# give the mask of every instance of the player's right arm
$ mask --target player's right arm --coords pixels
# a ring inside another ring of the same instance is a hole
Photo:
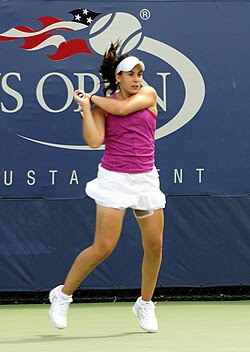
[[[82,134],[85,141],[91,148],[96,148],[100,147],[103,143],[104,142],[105,130],[105,114],[103,110],[96,106],[95,106],[92,112],[89,108],[89,110],[85,110],[81,111],[82,119]]]
[[[91,106],[88,95],[80,100],[81,102],[82,111],[80,112],[82,119],[82,135],[86,143],[92,148],[97,148],[102,145],[105,135],[105,113],[100,107],[95,106],[92,112],[91,110]],[[78,90],[74,94],[74,98],[77,103],[79,103],[79,99],[77,95]]]

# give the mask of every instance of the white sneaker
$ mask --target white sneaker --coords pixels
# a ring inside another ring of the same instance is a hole
[[[141,297],[139,297],[134,305],[132,309],[133,313],[138,317],[141,328],[146,331],[154,333],[158,331],[158,324],[157,319],[155,315],[155,304],[151,301],[148,303],[141,303]]]
[[[59,329],[62,329],[67,327],[67,316],[69,305],[73,300],[71,296],[67,299],[62,299],[59,295],[59,291],[63,286],[64,285],[59,285],[50,291],[49,298],[51,305],[49,312],[49,314],[50,320],[53,326]]]

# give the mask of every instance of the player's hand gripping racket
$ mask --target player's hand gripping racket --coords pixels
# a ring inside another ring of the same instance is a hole
[[[86,108],[90,107],[89,96],[89,95],[84,93],[84,92],[77,90],[74,93],[74,98],[76,102],[79,106],[79,111],[83,111],[84,106]]]

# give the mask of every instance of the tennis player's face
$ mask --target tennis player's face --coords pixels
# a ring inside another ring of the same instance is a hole
[[[121,90],[124,90],[128,95],[132,95],[136,94],[139,90],[141,86],[142,78],[142,70],[140,65],[138,63],[131,71],[127,72],[123,71],[121,75],[117,75],[117,81],[119,82]]]

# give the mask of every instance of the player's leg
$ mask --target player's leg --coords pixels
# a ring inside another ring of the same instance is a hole
[[[64,285],[61,285],[53,289],[50,293],[50,301],[52,304],[49,313],[50,319],[53,325],[58,328],[65,328],[67,325],[67,313],[69,305],[72,301],[72,294],[82,281],[92,270],[112,253],[118,241],[121,231],[125,210],[120,210],[104,207],[97,205],[96,216],[96,230],[93,245],[82,251],[75,260],[68,274]]]
[[[142,219],[137,219],[141,231],[144,254],[142,268],[142,285],[141,289],[142,299],[146,301],[150,301],[153,295],[161,263],[162,257],[162,242],[164,223],[163,209],[153,211],[155,212],[152,215]]]
[[[137,301],[133,309],[134,313],[138,316],[141,327],[145,330],[151,332],[155,332],[158,330],[158,326],[154,311],[155,307],[151,300],[155,287],[162,259],[162,239],[164,223],[163,209],[155,210],[155,211],[147,216],[145,216],[147,211],[135,211],[142,236],[142,240],[144,252],[142,267],[142,278],[141,297]]]
[[[96,214],[96,227],[94,241],[92,245],[80,253],[73,264],[67,276],[62,292],[68,295],[72,295],[81,282],[92,270],[112,253],[118,241],[121,231],[125,210],[120,210],[97,205]]]

